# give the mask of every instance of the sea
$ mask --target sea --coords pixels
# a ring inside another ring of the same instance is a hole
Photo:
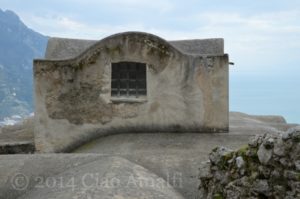
[[[230,111],[235,111],[258,115],[280,115],[284,117],[288,123],[293,123],[300,124],[300,74],[294,73],[296,74],[288,75],[284,74],[280,75],[272,75],[270,71],[270,75],[230,75],[229,88],[230,89],[229,93]]]

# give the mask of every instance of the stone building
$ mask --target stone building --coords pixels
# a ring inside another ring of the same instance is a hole
[[[116,133],[137,132],[225,132],[229,129],[228,109],[228,55],[224,54],[224,43],[222,39],[167,41],[152,34],[136,32],[126,32],[107,37],[99,41],[53,38],[49,39],[45,60],[34,60],[35,102],[36,106],[35,143],[37,151],[44,152],[59,152],[68,151],[90,140],[100,136]]]

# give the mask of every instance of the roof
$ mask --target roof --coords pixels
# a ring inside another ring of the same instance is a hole
[[[46,50],[45,59],[55,59],[53,60],[62,59],[68,59],[76,57],[85,51],[90,47],[100,41],[94,40],[85,40],[79,39],[59,38],[53,37],[48,40],[47,50]],[[200,39],[186,40],[168,41],[168,43],[177,49],[185,54],[198,55],[224,55],[224,40],[221,38],[214,38],[212,39]],[[126,33],[120,33],[123,34],[129,34],[130,32]],[[114,35],[110,36],[113,37]]]

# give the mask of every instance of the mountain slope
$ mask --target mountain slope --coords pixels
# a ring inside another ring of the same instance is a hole
[[[32,95],[33,87],[32,62],[33,59],[39,57],[43,57],[45,50],[48,38],[28,28],[13,11],[2,11],[0,8],[0,121],[7,117],[14,115],[26,116],[33,111],[33,99]]]

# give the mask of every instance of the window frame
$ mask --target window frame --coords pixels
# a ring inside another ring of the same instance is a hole
[[[122,61],[118,62],[112,62],[111,65],[110,94],[112,102],[142,102],[147,101],[147,96],[148,92],[147,85],[148,87],[147,80],[147,72],[148,68],[146,63],[129,61]]]

